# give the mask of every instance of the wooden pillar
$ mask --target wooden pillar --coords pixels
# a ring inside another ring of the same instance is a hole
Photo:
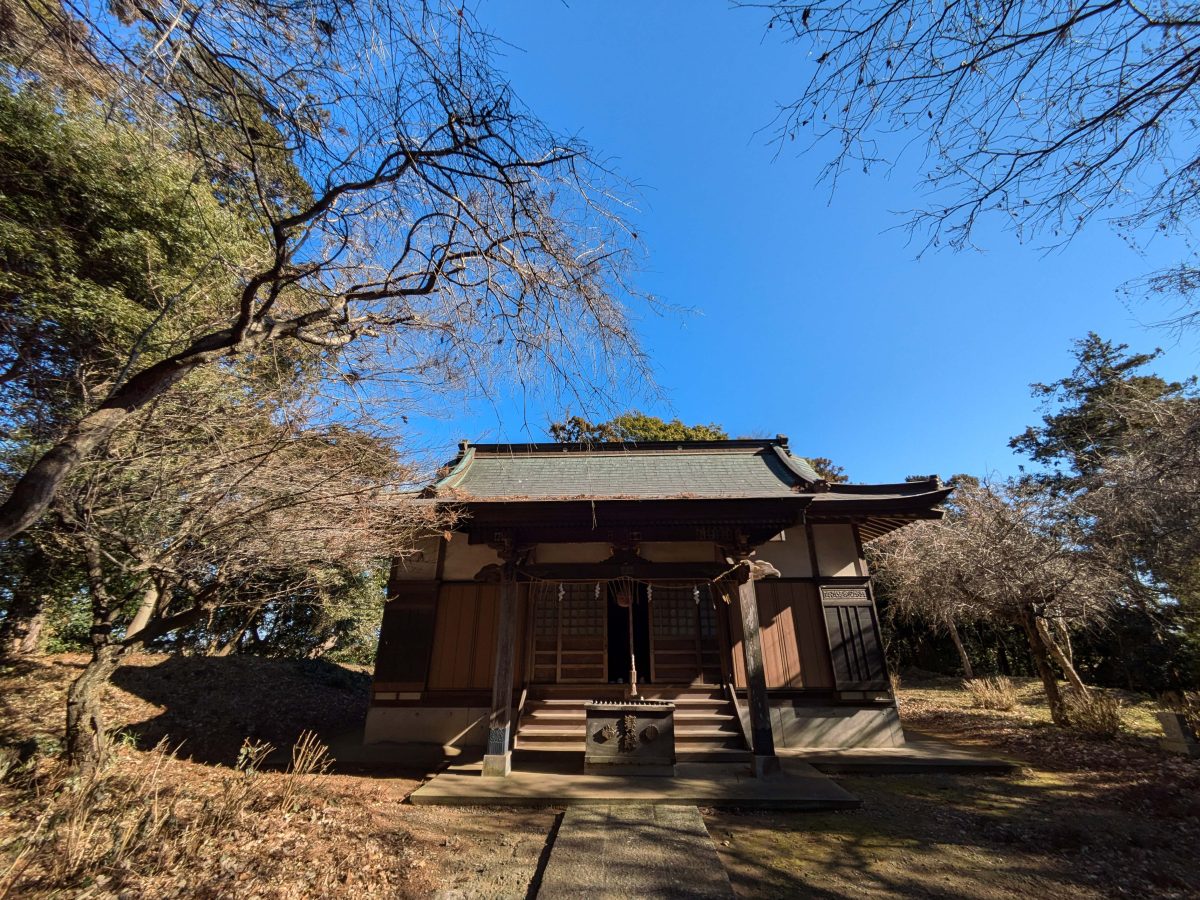
[[[495,662],[488,736],[482,774],[488,777],[504,777],[511,773],[512,700],[514,673],[517,600],[517,589],[512,565],[506,565],[501,568],[500,599],[497,621]]]
[[[775,751],[761,646],[759,617],[757,607],[755,585],[755,568],[750,560],[742,560],[745,579],[739,586],[738,599],[743,635],[743,655],[749,699],[748,703],[750,716],[754,776],[760,777],[780,771],[780,763]]]

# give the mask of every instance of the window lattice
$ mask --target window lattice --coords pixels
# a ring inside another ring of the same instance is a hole
[[[534,628],[535,637],[556,638],[557,634],[559,609],[557,601],[557,590],[546,589],[538,592],[535,609]]]
[[[562,635],[567,636],[591,636],[604,635],[606,630],[607,600],[605,591],[601,590],[598,598],[594,584],[563,584],[563,596],[558,608],[562,619]],[[556,585],[554,599],[558,596]]]
[[[653,594],[652,609],[653,630],[656,637],[694,637],[696,633],[696,606],[691,588],[655,587]]]

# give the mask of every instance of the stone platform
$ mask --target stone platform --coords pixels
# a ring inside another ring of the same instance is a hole
[[[803,760],[783,758],[782,773],[766,778],[753,778],[746,763],[678,763],[675,776],[587,775],[582,772],[582,753],[515,751],[512,774],[503,778],[482,778],[480,761],[453,763],[414,792],[409,799],[415,805],[482,806],[550,806],[603,805],[607,806],[655,804],[811,810],[854,809],[862,802]]]
[[[782,757],[802,760],[825,774],[981,774],[1011,774],[1023,765],[1018,761],[924,736],[910,730],[903,745],[892,748],[814,748],[779,751]]]
[[[538,900],[622,900],[632,897],[665,900],[733,900],[733,890],[698,809],[693,806],[653,805],[622,805],[614,806],[577,806],[567,810],[562,818],[537,894]]]
[[[810,765],[820,774],[1008,774],[1019,768],[1022,763],[998,755],[936,739],[909,729],[906,743],[898,747],[779,749],[780,758]],[[482,752],[477,748],[467,748],[448,758],[446,748],[436,744],[396,743],[363,744],[361,729],[340,735],[330,742],[330,753],[336,768],[344,771],[371,770],[380,772],[395,771],[419,775],[447,770],[459,773],[477,772]],[[583,777],[583,751],[537,751],[520,749],[514,752],[514,768],[523,771]],[[725,765],[727,771],[739,771],[745,767],[749,752],[727,752],[704,754],[681,754],[680,772],[692,772],[692,764],[700,766],[700,773],[716,771],[711,767]],[[279,750],[276,761],[281,768],[289,762],[288,755]],[[720,762],[702,762],[706,756]]]

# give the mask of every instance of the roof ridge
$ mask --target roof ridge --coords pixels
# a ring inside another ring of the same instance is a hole
[[[469,448],[488,454],[501,454],[528,455],[534,453],[552,453],[559,454],[601,452],[642,452],[660,450],[758,450],[774,447],[787,447],[787,438],[781,436],[768,439],[683,440],[650,441],[542,442],[504,443],[471,443],[464,440],[459,447],[463,451]]]

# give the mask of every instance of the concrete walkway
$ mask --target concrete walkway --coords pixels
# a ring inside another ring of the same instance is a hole
[[[452,765],[411,794],[409,800],[415,805],[480,806],[513,805],[521,806],[638,805],[655,803],[704,806],[818,810],[858,808],[862,802],[810,765],[798,759],[782,759],[783,773],[766,778],[754,778],[746,763],[679,763],[674,776],[588,775],[582,772],[582,754],[565,753],[515,754],[512,774],[503,778],[484,778],[478,762]]]
[[[578,806],[567,810],[559,827],[536,900],[624,900],[628,898],[696,898],[700,900],[730,900],[733,896],[729,878],[719,859],[698,809],[694,806],[658,805]]]

